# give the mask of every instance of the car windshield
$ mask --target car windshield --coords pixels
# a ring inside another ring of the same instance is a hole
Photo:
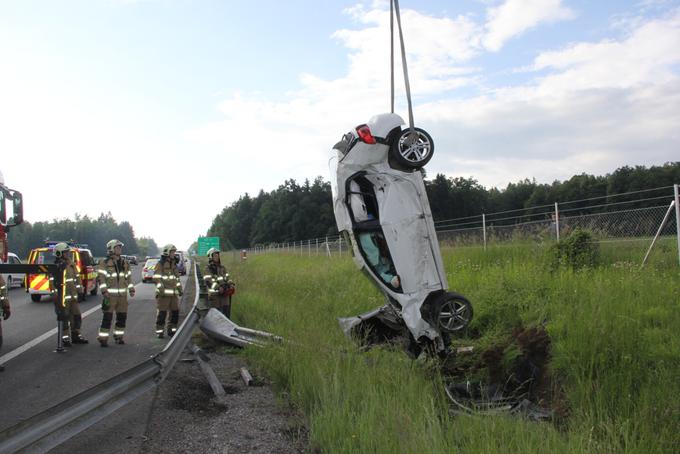
[[[54,263],[55,259],[54,255],[52,250],[46,250],[42,251],[38,251],[33,258],[32,263],[35,264],[50,264]]]
[[[147,260],[144,266],[146,268],[152,268],[157,264],[159,260],[155,259],[151,259]]]

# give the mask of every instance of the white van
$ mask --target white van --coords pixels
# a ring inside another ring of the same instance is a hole
[[[25,274],[21,273],[11,273],[7,274],[3,274],[3,278],[7,284],[8,289],[15,287],[23,287],[24,284]],[[15,253],[9,252],[8,255],[8,260],[7,264],[13,264],[11,265],[19,264],[23,263]]]

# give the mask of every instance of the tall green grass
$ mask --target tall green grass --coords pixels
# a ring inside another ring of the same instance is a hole
[[[638,264],[644,254],[627,246],[602,246],[603,265],[591,269],[550,271],[547,246],[518,245],[493,247],[486,251],[476,248],[442,250],[450,288],[466,295],[473,301],[475,317],[469,331],[475,339],[455,339],[456,344],[484,346],[507,334],[517,325],[545,324],[553,342],[552,373],[569,412],[562,424],[534,423],[511,417],[451,416],[435,362],[410,360],[402,351],[382,347],[363,353],[342,335],[336,317],[355,315],[383,304],[383,297],[356,268],[349,257],[297,256],[284,254],[251,256],[246,263],[230,262],[230,270],[239,285],[232,312],[234,320],[241,325],[273,332],[295,342],[261,349],[249,349],[244,353],[255,367],[263,369],[287,399],[307,414],[310,431],[310,448],[330,452],[430,452],[437,453],[460,452],[680,452],[680,269],[673,259],[678,253],[671,248],[657,251],[650,266],[640,271]]]

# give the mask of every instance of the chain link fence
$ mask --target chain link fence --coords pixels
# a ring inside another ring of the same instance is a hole
[[[650,244],[655,237],[680,240],[680,231],[677,227],[678,210],[674,209],[677,185],[617,194],[529,207],[525,208],[452,219],[434,220],[440,246],[472,246],[485,247],[516,241],[545,243],[558,240],[576,229],[588,230],[599,242],[626,241],[638,241]],[[339,235],[258,246],[247,250],[252,253],[286,253],[298,255],[339,255],[350,254],[350,248],[346,239]]]

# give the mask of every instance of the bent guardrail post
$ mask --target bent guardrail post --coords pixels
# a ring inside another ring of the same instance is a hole
[[[200,329],[207,335],[213,339],[231,344],[240,347],[251,345],[263,346],[269,341],[282,342],[284,338],[267,332],[241,327],[232,321],[215,308],[211,308],[203,318],[200,324]]]
[[[199,283],[198,278],[199,270],[196,266],[194,275],[196,290],[192,308],[175,335],[162,351],[150,359],[89,389],[5,430],[0,433],[0,453],[12,453],[22,450],[34,452],[45,452],[61,444],[161,383],[171,370],[190,339],[192,330],[198,320]]]

